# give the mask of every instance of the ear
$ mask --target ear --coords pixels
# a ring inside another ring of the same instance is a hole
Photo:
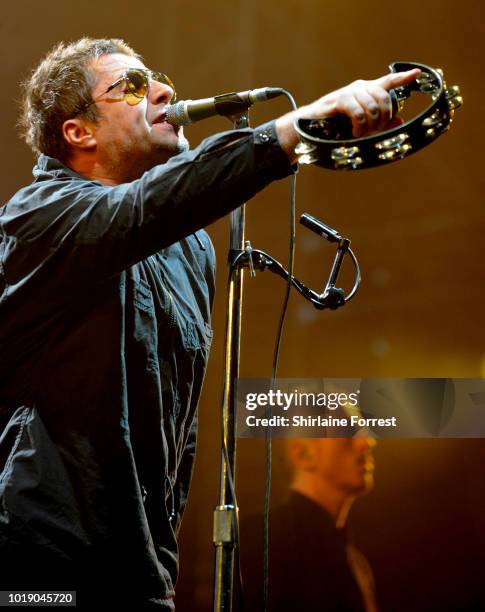
[[[66,120],[63,124],[62,128],[64,137],[70,146],[86,150],[94,149],[97,143],[91,126],[83,119],[79,117],[76,117]]]
[[[310,440],[304,439],[295,439],[290,442],[289,453],[290,459],[294,466],[299,469],[303,469],[310,472],[314,467],[315,459],[313,446]]]

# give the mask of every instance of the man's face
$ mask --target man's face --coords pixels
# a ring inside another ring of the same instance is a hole
[[[369,491],[373,485],[374,462],[373,453],[375,442],[372,438],[356,437],[357,438],[340,439],[324,438],[312,440],[314,459],[314,468],[319,477],[324,483],[349,495],[358,495]]]
[[[173,91],[169,86],[150,79],[148,94],[135,105],[130,105],[123,99],[124,83],[120,84],[108,93],[103,93],[129,68],[146,68],[139,59],[122,54],[105,54],[93,61],[91,69],[95,77],[92,95],[96,102],[99,118],[98,123],[92,127],[96,143],[96,154],[104,167],[116,170],[121,166],[127,166],[139,174],[157,164],[164,162],[184,149],[186,143],[182,131],[165,122],[161,121],[165,107],[171,100]]]

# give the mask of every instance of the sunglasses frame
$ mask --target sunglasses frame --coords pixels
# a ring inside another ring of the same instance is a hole
[[[134,91],[127,91],[123,92],[123,98],[130,106],[134,106],[141,102],[149,93],[150,79],[169,86],[173,91],[173,95],[170,101],[171,105],[176,102],[176,92],[174,84],[167,75],[159,71],[155,71],[144,68],[127,68],[119,78],[108,87],[105,91],[83,107],[77,114],[84,112],[93,104],[97,102],[102,97],[111,91],[124,81],[128,86],[133,83],[129,78],[130,73],[136,73],[144,78],[144,91],[143,95],[139,95]]]

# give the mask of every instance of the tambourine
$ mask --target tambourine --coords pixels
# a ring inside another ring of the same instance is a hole
[[[300,164],[313,164],[330,169],[355,170],[378,166],[402,159],[431,143],[449,129],[455,111],[463,102],[458,86],[447,86],[441,69],[434,69],[422,64],[407,62],[394,62],[389,67],[391,72],[399,72],[419,68],[422,72],[414,82],[394,89],[389,92],[393,103],[393,115],[402,110],[405,100],[411,96],[412,92],[419,92],[430,95],[432,102],[425,110],[412,119],[395,128],[360,138],[353,138],[351,120],[343,114],[316,120],[300,118],[294,124],[301,141],[295,149]]]

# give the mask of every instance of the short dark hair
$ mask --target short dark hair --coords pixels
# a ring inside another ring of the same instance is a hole
[[[87,107],[83,113],[89,120],[96,122],[98,118],[96,105],[86,106],[93,101],[91,91],[94,84],[94,77],[89,67],[94,59],[105,54],[121,53],[130,56],[139,57],[132,48],[121,39],[96,39],[86,37],[68,44],[61,42],[51,50],[34,70],[29,78],[22,83],[22,105],[19,125],[22,136],[36,155],[45,154],[65,162],[69,159],[69,146],[62,133],[62,124],[68,119],[80,113],[81,109]]]

